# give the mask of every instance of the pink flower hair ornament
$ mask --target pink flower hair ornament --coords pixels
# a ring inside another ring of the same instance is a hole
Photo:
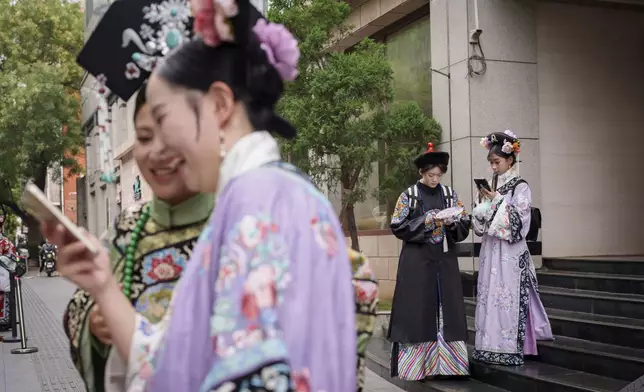
[[[297,66],[300,55],[298,42],[290,31],[284,25],[271,23],[260,17],[252,30],[259,40],[261,49],[265,52],[269,62],[278,71],[283,81],[291,81],[295,79],[298,73]],[[192,11],[195,18],[194,25],[194,33],[202,39],[205,44],[215,47],[222,42],[233,42],[235,38],[231,19],[239,14],[239,6],[235,0],[191,0]]]
[[[195,19],[193,28],[195,35],[197,35],[208,45],[214,47],[218,45],[222,42],[232,42],[234,38],[232,26],[230,19],[238,14],[239,8],[235,0],[191,0],[191,8]]]

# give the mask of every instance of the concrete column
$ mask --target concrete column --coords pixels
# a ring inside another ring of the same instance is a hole
[[[449,79],[437,72],[433,72],[432,83],[433,107],[434,117],[442,124],[443,130],[441,149],[450,152],[452,157],[448,179],[466,206],[471,206],[475,191],[472,179],[492,175],[486,160],[486,151],[479,144],[481,138],[491,132],[512,129],[522,141],[520,173],[530,183],[534,205],[540,205],[539,141],[537,75],[536,16],[536,2],[531,0],[478,0],[478,12],[479,28],[483,30],[480,39],[487,66],[486,74],[468,76],[468,58],[475,53],[474,48],[469,42],[470,31],[476,28],[475,0],[431,0],[432,69],[450,75]],[[476,263],[461,260],[461,269],[476,268]],[[476,61],[472,63],[475,70],[480,69],[480,63]],[[468,241],[480,241],[477,237]]]

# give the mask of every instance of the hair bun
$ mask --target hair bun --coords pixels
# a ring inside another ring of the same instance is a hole
[[[267,127],[268,130],[273,132],[285,138],[290,139],[295,138],[297,132],[294,126],[289,123],[288,121],[277,115],[274,113]]]
[[[248,49],[256,53],[249,54],[246,64],[245,79],[245,86],[253,101],[272,109],[280,98],[284,87],[282,80],[277,70],[267,63],[263,50],[256,45]]]

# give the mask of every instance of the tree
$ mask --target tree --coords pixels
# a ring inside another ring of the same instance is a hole
[[[288,85],[277,109],[298,128],[297,140],[282,142],[283,152],[295,159],[298,166],[309,174],[316,184],[333,189],[340,188],[341,200],[340,219],[351,237],[353,249],[359,250],[359,246],[354,208],[355,204],[364,200],[371,191],[366,185],[377,161],[398,165],[413,152],[418,153],[429,140],[436,140],[439,129],[433,121],[425,116],[414,102],[392,104],[392,70],[386,55],[385,45],[366,38],[346,52],[330,52],[326,50],[333,39],[346,33],[350,27],[345,24],[351,8],[345,2],[333,0],[272,0],[268,15],[269,20],[286,25],[300,41],[301,55],[298,80]],[[432,137],[415,146],[405,144],[420,137]],[[382,196],[388,191],[384,187],[378,194]],[[386,184],[394,184],[388,177],[384,179]],[[401,165],[408,169],[409,160]],[[393,169],[391,176],[399,172]],[[410,141],[408,135],[415,134]]]
[[[413,163],[414,158],[427,149],[427,143],[432,142],[437,145],[441,135],[441,128],[437,121],[424,115],[419,105],[414,101],[394,102],[387,113],[386,125],[380,139],[383,146],[381,150],[379,186],[374,193],[381,203],[387,205],[387,218],[391,216],[396,201],[402,191],[417,181],[418,177],[417,169]]]
[[[39,188],[44,190],[48,169],[54,165],[62,165],[77,173],[80,169],[73,158],[81,149],[83,140],[79,125],[80,105],[79,86],[83,72],[74,60],[83,45],[83,14],[79,3],[66,0],[0,0],[0,93],[0,205],[6,206],[28,224],[30,243],[38,241],[39,232],[33,220],[26,215],[17,201],[22,187],[27,180],[32,180]]]

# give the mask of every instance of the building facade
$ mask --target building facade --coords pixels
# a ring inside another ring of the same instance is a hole
[[[78,179],[81,175],[74,173],[73,174],[69,168],[63,168],[62,191],[62,208],[65,214],[70,220],[76,224],[79,224],[78,215],[78,189],[77,187]],[[84,152],[73,158],[82,169],[85,169],[85,157]]]
[[[637,151],[644,140],[644,106],[643,74],[637,70],[644,59],[644,0],[586,0],[582,1],[510,0],[351,0],[353,32],[335,45],[337,50],[348,49],[365,36],[384,40],[392,63],[397,98],[415,100],[443,126],[441,149],[450,153],[452,158],[446,181],[455,188],[465,205],[471,205],[475,192],[472,179],[491,176],[484,149],[479,146],[480,138],[491,132],[511,129],[522,139],[519,172],[531,185],[533,205],[541,209],[543,216],[541,237],[543,257],[644,255],[644,243],[637,238],[644,212],[635,206],[644,186],[636,179],[644,168],[644,159]],[[379,209],[377,200],[368,200],[358,208],[362,250],[371,258],[385,298],[393,292],[400,245],[387,230],[374,230]],[[478,270],[478,259],[473,256],[458,260],[462,270]],[[480,240],[473,236],[465,242],[472,245]],[[472,33],[478,29],[478,42]],[[415,90],[404,86],[418,84]]]
[[[475,192],[471,178],[490,175],[484,150],[479,147],[480,138],[490,132],[511,129],[523,139],[520,170],[531,186],[534,205],[541,208],[543,215],[543,256],[568,256],[644,254],[643,244],[637,238],[640,210],[633,207],[641,190],[636,178],[644,163],[636,151],[644,134],[638,132],[644,125],[644,90],[637,88],[644,77],[636,69],[644,54],[639,48],[644,40],[640,25],[644,19],[644,1],[585,0],[581,1],[493,0],[350,0],[352,11],[349,21],[354,30],[334,45],[335,50],[347,50],[366,36],[385,42],[394,73],[395,99],[417,101],[426,114],[438,119],[443,128],[440,148],[451,153],[452,159],[447,180],[459,193],[466,205],[470,205]],[[96,98],[84,93],[83,109],[87,138],[87,191],[88,225],[91,232],[100,233],[120,210],[137,201],[149,199],[150,192],[132,160],[132,103],[111,101],[112,137],[119,183],[111,184],[100,183],[95,121],[91,117],[97,115]],[[369,200],[355,208],[360,230],[386,229],[377,200]],[[95,24],[107,0],[86,1],[87,36]],[[472,44],[472,30],[481,29],[477,44]],[[89,87],[95,82],[88,75],[83,85]],[[475,258],[466,262],[475,270],[477,262]],[[377,186],[378,176],[376,169],[371,183]]]
[[[82,184],[85,189],[84,209],[77,214],[83,218],[88,230],[97,236],[104,233],[123,209],[138,201],[145,201],[151,197],[151,192],[139,174],[131,154],[134,138],[134,134],[132,117],[134,97],[128,102],[124,102],[113,95],[107,97],[107,104],[102,108],[97,92],[97,82],[91,75],[85,74],[82,85],[82,115],[86,140],[86,161],[87,169]],[[116,174],[116,182],[108,183],[100,180],[101,172],[111,169],[100,149],[101,141],[99,124],[107,124],[110,129],[110,142],[114,156],[113,169]],[[85,38],[88,38],[112,0],[85,0]],[[136,197],[133,188],[138,178],[141,183]]]
[[[63,182],[63,169],[59,167],[57,168],[52,167],[47,170],[47,177],[44,192],[48,200],[56,207],[61,210],[63,210],[63,199],[64,201],[62,184]]]

